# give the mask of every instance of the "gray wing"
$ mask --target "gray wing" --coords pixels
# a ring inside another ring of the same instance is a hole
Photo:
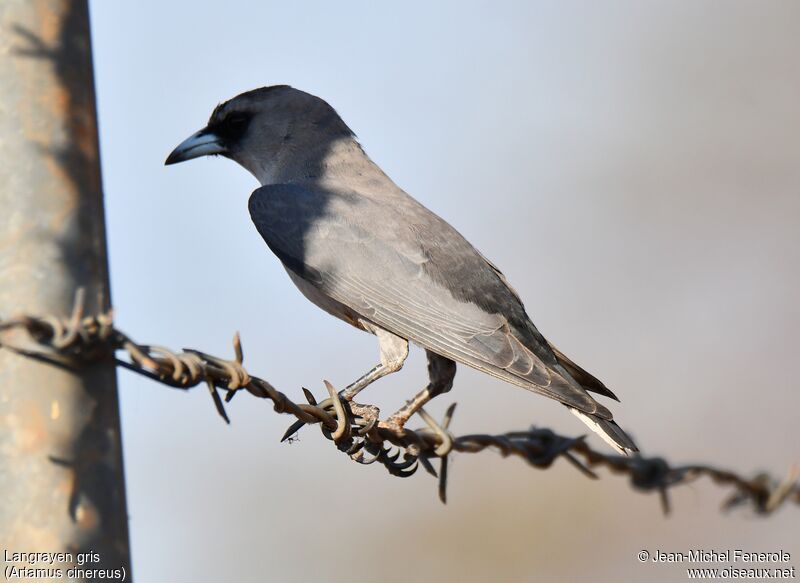
[[[249,200],[250,216],[267,244],[288,268],[330,296],[376,324],[431,351],[592,414],[611,419],[610,412],[594,400],[566,373],[547,343],[528,318],[520,301],[497,269],[485,260],[464,238],[447,223],[402,192],[393,194],[390,204],[346,191],[296,185],[269,185],[256,190]]]

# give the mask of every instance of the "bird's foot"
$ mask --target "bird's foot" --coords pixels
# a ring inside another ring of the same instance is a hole
[[[360,435],[364,435],[374,428],[379,421],[380,410],[377,406],[357,403],[351,400],[348,405],[355,419],[356,424],[360,427],[357,431]]]
[[[413,399],[406,402],[404,406],[390,416],[385,420],[379,422],[379,427],[393,432],[401,436],[405,434],[404,426],[413,415],[418,412],[421,407],[422,406]]]
[[[363,436],[375,427],[379,420],[380,411],[378,407],[371,405],[361,404],[348,399],[343,390],[338,393],[339,401],[344,407],[346,412],[346,416],[352,420],[358,427],[353,429],[359,434]],[[335,413],[335,407],[333,398],[328,398],[318,403],[308,389],[303,389],[309,404],[316,406],[329,413]],[[306,423],[302,421],[296,421],[287,430],[280,441],[285,441],[293,439],[295,435]]]
[[[378,428],[385,429],[400,436],[401,436],[405,433],[404,426],[408,419],[400,416],[396,413],[384,420],[380,420],[378,423]]]
[[[405,433],[404,426],[413,414],[418,414],[426,423],[435,437],[438,444],[435,450],[435,454],[440,457],[446,456],[453,448],[453,437],[448,428],[455,407],[451,405],[446,414],[443,422],[441,425],[427,413],[424,408],[420,407],[415,411],[405,407],[392,415],[385,420],[379,422],[377,427],[388,430],[402,437]]]

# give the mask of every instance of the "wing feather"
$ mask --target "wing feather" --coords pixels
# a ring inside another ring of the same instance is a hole
[[[558,362],[543,337],[525,333],[516,321],[527,317],[518,299],[497,270],[442,220],[441,225],[457,234],[459,247],[450,254],[475,272],[473,288],[448,289],[444,275],[431,271],[431,252],[414,237],[422,230],[414,220],[415,206],[408,209],[388,208],[364,197],[349,196],[334,189],[310,188],[297,185],[279,185],[259,188],[249,199],[251,216],[262,237],[286,266],[330,296],[374,323],[429,350],[507,381],[557,400],[581,411],[610,419],[611,413],[592,399]],[[512,303],[513,313],[493,312],[487,301]],[[481,292],[482,281],[488,300],[471,301],[464,296]],[[454,238],[440,235],[445,242]]]

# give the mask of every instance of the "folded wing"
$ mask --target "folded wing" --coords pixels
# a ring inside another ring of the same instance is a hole
[[[342,190],[298,185],[270,185],[254,191],[249,204],[252,219],[267,244],[290,270],[374,323],[429,350],[601,418],[612,419],[610,412],[591,398],[568,370],[582,370],[551,348],[529,320],[519,299],[496,268],[488,262],[451,226],[407,196],[396,198],[393,206]]]

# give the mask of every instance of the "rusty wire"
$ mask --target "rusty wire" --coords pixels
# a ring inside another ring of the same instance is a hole
[[[731,488],[732,492],[723,505],[724,510],[747,505],[757,514],[768,515],[789,502],[800,505],[800,467],[794,465],[782,481],[763,473],[748,478],[707,465],[673,466],[661,457],[608,455],[592,449],[582,437],[572,438],[559,435],[548,429],[535,428],[497,435],[477,434],[454,437],[447,431],[456,405],[449,407],[442,422],[438,423],[423,409],[418,412],[428,427],[415,430],[397,428],[378,420],[376,407],[348,402],[340,398],[335,388],[325,380],[328,397],[319,403],[308,389],[302,389],[308,403],[296,403],[263,379],[250,375],[243,366],[243,351],[238,332],[233,339],[234,359],[222,359],[191,348],[176,352],[160,346],[138,344],[114,327],[112,313],[86,317],[83,311],[83,293],[79,289],[71,316],[65,319],[49,316],[42,317],[23,315],[0,322],[0,346],[24,355],[67,367],[79,366],[98,359],[113,358],[119,366],[173,387],[187,389],[202,385],[207,387],[219,415],[229,423],[225,405],[242,389],[257,397],[272,400],[275,412],[293,415],[297,419],[284,435],[283,440],[289,439],[304,424],[319,424],[322,434],[356,462],[367,465],[378,462],[393,476],[409,477],[421,466],[439,479],[439,497],[445,502],[449,456],[453,452],[475,453],[492,448],[504,457],[515,456],[540,469],[549,468],[558,457],[565,459],[589,478],[597,478],[594,468],[605,467],[612,473],[626,475],[636,490],[659,493],[664,512],[669,513],[669,488],[707,477],[715,484]],[[117,351],[127,353],[129,360],[116,358]],[[439,459],[439,471],[435,471],[432,461]],[[225,391],[224,403],[220,392]]]

